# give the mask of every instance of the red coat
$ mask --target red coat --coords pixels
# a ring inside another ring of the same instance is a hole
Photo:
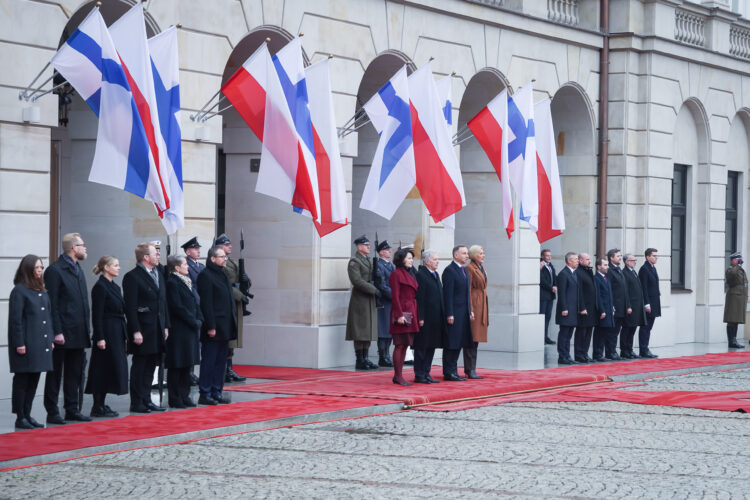
[[[418,286],[416,279],[404,268],[399,267],[392,272],[389,279],[392,297],[390,334],[419,332],[419,321],[416,298],[416,294]],[[413,316],[411,325],[401,325],[396,323],[397,319],[402,316],[404,312],[411,312]]]

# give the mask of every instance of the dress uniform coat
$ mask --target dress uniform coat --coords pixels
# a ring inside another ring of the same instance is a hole
[[[163,275],[159,275],[159,282],[158,287],[149,273],[142,266],[138,265],[133,269],[124,275],[123,286],[126,319],[129,339],[128,352],[137,355],[149,355],[162,353],[165,347],[164,330],[170,327],[166,294],[166,284]],[[133,336],[135,332],[141,332],[144,341],[139,345],[133,344]]]
[[[230,349],[243,347],[243,319],[242,304],[243,294],[236,285],[239,284],[240,280],[239,266],[237,262],[228,257],[223,270],[232,286],[232,293],[235,304],[236,311],[235,314],[237,321],[237,331],[236,338],[232,339],[229,344]]]
[[[376,299],[377,311],[378,338],[383,339],[391,339],[389,327],[391,312],[392,297],[390,283],[389,284],[390,277],[395,268],[394,263],[378,258],[376,262],[376,270],[375,285],[378,289],[381,295]]]
[[[91,291],[92,321],[93,328],[91,360],[89,366],[89,373],[85,392],[89,394],[100,393],[116,394],[120,395],[128,393],[128,367],[126,350],[127,336],[124,301],[120,287],[101,275]],[[100,340],[104,340],[106,347],[103,351],[96,346]]]
[[[195,297],[198,304],[200,303],[200,298],[197,289],[197,278],[200,273],[205,269],[205,265],[186,256],[186,260],[188,264],[188,275],[190,279],[193,284],[193,293]]]
[[[187,368],[199,362],[195,357],[198,341],[198,335],[202,322],[203,317],[192,290],[177,276],[170,274],[167,280],[167,298],[171,324],[170,333],[167,341],[166,368]]]
[[[745,271],[740,265],[729,267],[725,273],[725,277],[726,295],[723,322],[727,323],[744,324],[745,322],[748,297],[748,279]]]
[[[487,342],[487,334],[489,323],[487,288],[488,281],[485,269],[472,261],[465,267],[469,276],[471,285],[471,310],[474,314],[474,319],[471,323],[471,327],[472,337],[474,342]]]
[[[52,342],[54,335],[49,296],[45,291],[29,289],[19,282],[11,291],[9,299],[8,322],[8,348],[10,369],[11,373],[39,373],[52,370]],[[26,354],[21,355],[17,353],[16,347],[26,346]]]
[[[371,259],[357,253],[348,262],[348,276],[353,286],[348,311],[346,333],[346,340],[357,341],[377,341],[378,334],[376,301],[376,297],[379,292],[372,282],[373,263]]]

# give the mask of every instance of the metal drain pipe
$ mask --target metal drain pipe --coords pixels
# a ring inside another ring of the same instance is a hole
[[[609,0],[600,0],[600,29],[603,36],[603,43],[600,55],[600,84],[599,107],[599,147],[598,170],[598,213],[596,243],[597,257],[601,258],[606,255],[607,203],[608,155],[608,148],[609,140],[608,136],[609,62]]]

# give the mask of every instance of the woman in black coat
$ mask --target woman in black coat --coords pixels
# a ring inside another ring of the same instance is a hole
[[[93,328],[92,339],[93,344],[85,393],[93,395],[92,417],[118,417],[118,413],[105,404],[106,393],[120,395],[128,393],[127,333],[123,299],[121,288],[112,280],[119,275],[120,267],[118,259],[111,256],[102,256],[93,270],[94,275],[101,274],[91,291],[92,324]]]
[[[31,409],[41,372],[52,371],[53,332],[50,301],[45,289],[42,275],[44,268],[42,262],[37,256],[29,254],[22,259],[14,278],[14,285],[9,298],[8,347],[10,370],[14,374],[12,386],[12,408],[17,417],[15,424],[16,429],[31,429],[44,426],[31,417]]]
[[[167,381],[170,407],[175,408],[193,407],[197,405],[190,399],[190,368],[196,363],[195,354],[197,348],[199,331],[202,321],[202,315],[194,294],[192,282],[189,276],[189,268],[186,258],[181,256],[169,256],[167,263],[168,276],[167,281],[167,299],[171,323],[170,334],[167,340],[166,363],[167,371]]]

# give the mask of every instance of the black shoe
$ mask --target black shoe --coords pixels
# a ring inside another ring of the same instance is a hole
[[[190,386],[197,386],[198,384],[198,377],[193,373],[191,373],[190,376],[191,379]]]
[[[35,427],[25,418],[17,418],[15,422],[15,429],[21,430],[25,430],[34,429]]]
[[[144,405],[131,405],[129,411],[133,413],[151,413],[150,409]]]
[[[119,413],[111,409],[108,405],[104,405],[104,417],[111,418],[119,417]]]
[[[642,351],[641,350],[640,357],[643,358],[657,358],[659,357],[651,352],[651,351],[647,349],[648,350]]]
[[[430,383],[426,378],[422,377],[415,377],[414,382],[417,383],[424,384],[428,384]]]
[[[186,407],[182,401],[171,401],[168,403],[170,408],[178,409],[182,409],[186,408]]]
[[[631,359],[630,353],[626,351],[622,350],[621,349],[620,354],[621,359]]]
[[[209,396],[200,396],[198,402],[198,404],[205,405],[217,405],[219,404],[216,400]]]
[[[381,367],[393,367],[393,363],[392,362],[388,356],[384,356],[379,359],[378,364]]]
[[[183,400],[184,407],[195,407],[197,406],[195,402],[190,398],[189,397]]]
[[[465,381],[466,379],[457,375],[458,374],[446,374],[448,375],[444,375],[444,380],[447,381]]]
[[[472,371],[466,374],[466,378],[474,380],[483,379],[484,377],[478,375],[475,370]]]
[[[90,415],[92,417],[105,417],[105,410],[104,406],[93,406],[91,410]]]
[[[594,357],[593,360],[593,362],[605,362],[608,360],[604,357]]]
[[[45,426],[44,425],[40,423],[32,417],[30,416],[29,415],[26,419],[33,427],[38,428],[42,428]]]
[[[66,422],[62,417],[61,415],[58,414],[54,415],[48,415],[45,421],[49,424],[54,424],[61,425],[66,424]]]
[[[744,349],[744,345],[740,343],[735,339],[732,339],[728,344],[728,348]]]
[[[229,398],[225,397],[221,394],[220,394],[212,396],[212,398],[219,404],[228,404],[232,402]]]
[[[404,380],[398,380],[398,379],[394,377],[392,380],[394,384],[398,385],[407,386],[413,385],[412,384]]]
[[[412,360],[406,360],[405,362],[404,360],[404,365],[412,366],[414,365],[414,361]]]
[[[432,378],[430,374],[427,374],[426,377],[425,377],[428,382],[434,384],[436,383],[440,383],[440,381],[433,378]]]
[[[576,356],[578,357],[575,357],[575,361],[582,364],[585,364],[589,362],[588,359],[589,358],[584,358],[580,357]]]
[[[378,369],[378,366],[369,360],[369,358],[365,357],[364,359],[364,363],[367,369]]]
[[[613,353],[613,354],[605,356],[606,359],[614,361],[619,361],[623,359],[617,353]]]
[[[229,371],[229,375],[231,378],[233,382],[239,382],[246,381],[246,377],[242,376],[241,376],[234,371],[230,366]]]
[[[157,405],[152,402],[148,402],[145,406],[150,410],[154,412],[161,412],[166,411],[166,408]]]
[[[71,421],[88,422],[92,421],[91,417],[86,416],[80,413],[81,412],[76,412],[74,413],[66,413],[65,418],[66,421]]]
[[[549,338],[550,337],[545,337],[545,345],[555,345],[556,343],[556,342]]]
[[[558,364],[561,365],[573,365],[578,364],[577,362],[572,359],[560,358],[558,358]]]

